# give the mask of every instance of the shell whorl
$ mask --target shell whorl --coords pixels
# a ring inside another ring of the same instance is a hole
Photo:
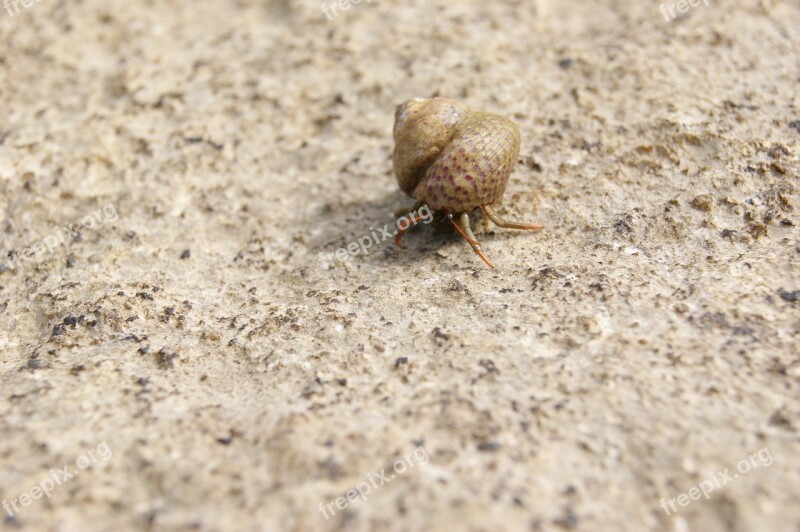
[[[457,101],[442,98],[412,99],[398,106],[395,115],[394,135],[395,145],[393,160],[394,169],[401,190],[411,195],[430,167],[451,139],[456,130],[456,126],[468,114],[468,109]]]
[[[411,100],[398,106],[395,116],[394,138],[395,142],[393,161],[396,176],[401,189],[418,200],[426,202],[431,209],[458,212],[468,211],[475,207],[494,204],[502,198],[508,179],[519,155],[520,137],[518,128],[509,120],[499,115],[472,111],[458,102],[443,98]]]

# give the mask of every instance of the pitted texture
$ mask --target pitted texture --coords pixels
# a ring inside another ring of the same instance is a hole
[[[333,0],[208,0],[188,2],[82,0],[31,3],[12,17],[0,5],[0,435],[0,532],[120,532],[140,530],[343,532],[408,530],[441,531],[800,531],[800,359],[800,94],[797,90],[800,2],[746,0],[701,2],[676,20],[664,21],[657,2],[561,0],[360,2],[329,20],[319,9]],[[499,268],[487,271],[448,224],[417,224],[402,253],[383,232],[395,208],[411,204],[388,173],[394,103],[436,90],[513,119],[521,130],[523,164],[516,164],[505,191],[506,215],[546,223],[542,237],[478,233]],[[103,442],[114,452],[66,481],[60,471]],[[112,202],[119,217],[61,242],[83,218]],[[47,497],[18,501],[54,473],[64,481]],[[430,458],[384,482],[420,443]],[[362,240],[376,232],[370,251],[336,259],[336,250]],[[687,495],[713,477],[719,484],[708,500]],[[756,455],[767,446],[775,461],[768,467]],[[15,499],[20,511],[11,517],[1,504]],[[365,481],[374,491],[346,500]],[[57,248],[35,251],[57,235]]]
[[[494,204],[502,198],[509,177],[519,153],[520,145],[520,134],[518,129],[511,121],[495,114],[470,112],[457,126],[452,138],[426,172],[424,177],[414,191],[413,196],[420,201],[425,201],[432,210],[446,210],[450,212],[462,212],[484,205]]]

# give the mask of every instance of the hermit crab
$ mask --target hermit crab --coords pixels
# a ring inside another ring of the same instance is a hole
[[[397,233],[395,241],[398,246],[408,227],[420,221],[420,216],[413,214],[424,205],[437,214],[444,215],[489,267],[495,267],[484,254],[471,228],[469,214],[479,207],[488,219],[500,227],[524,230],[541,230],[543,226],[504,221],[494,213],[493,206],[501,200],[520,150],[520,134],[516,125],[504,117],[491,113],[474,111],[454,100],[436,97],[429,99],[412,99],[398,106],[395,111],[393,166],[400,189],[418,201],[411,207],[396,212],[397,217],[409,217],[411,223]]]

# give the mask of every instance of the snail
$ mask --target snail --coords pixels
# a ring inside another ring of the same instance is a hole
[[[410,217],[411,223],[397,233],[395,241],[398,246],[406,230],[421,219],[414,213],[425,204],[434,213],[444,215],[472,248],[489,267],[495,268],[485,255],[471,228],[469,213],[479,207],[488,219],[499,227],[523,230],[541,230],[543,226],[504,221],[496,215],[492,207],[501,200],[520,150],[520,133],[516,125],[504,117],[491,113],[474,111],[454,100],[436,97],[429,99],[413,99],[400,104],[395,111],[393,166],[400,189],[418,201],[410,208],[397,211],[396,217]]]

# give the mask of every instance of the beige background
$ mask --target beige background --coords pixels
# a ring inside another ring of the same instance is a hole
[[[7,264],[0,278],[0,495],[11,500],[105,441],[113,453],[0,524],[24,530],[797,530],[800,526],[800,415],[798,185],[800,145],[800,5],[795,1],[713,0],[668,23],[655,2],[599,0],[361,2],[329,22],[317,1],[148,1],[54,0],[0,16],[0,253]],[[335,250],[391,221],[391,211],[410,203],[393,182],[391,163],[393,107],[407,98],[441,94],[516,120],[522,132],[522,155],[508,186],[502,214],[546,225],[538,235],[495,230],[480,236],[497,269],[491,272],[446,225],[431,224],[409,234],[404,252],[385,242],[368,254],[331,261]],[[430,457],[327,521],[317,509],[421,445]],[[658,506],[767,446],[773,459],[668,517]],[[8,258],[111,203],[119,215],[13,270]]]

